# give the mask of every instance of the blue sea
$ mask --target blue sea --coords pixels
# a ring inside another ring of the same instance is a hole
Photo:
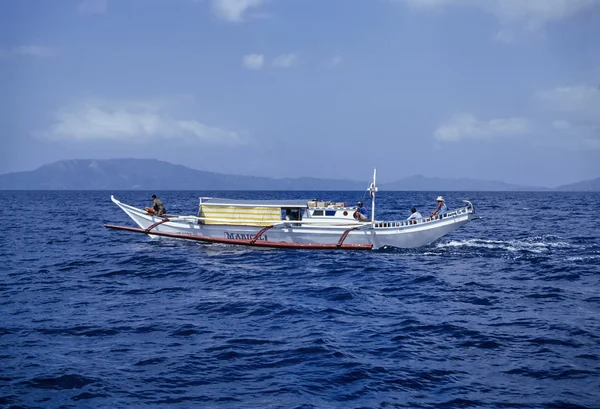
[[[352,202],[368,198],[361,192],[279,192],[1,191],[0,202],[5,206],[0,225],[0,407],[50,408],[600,408],[600,236],[599,193],[380,192],[376,210],[379,219],[400,220],[408,216],[413,205],[426,214],[434,208],[436,195],[443,194],[451,208],[461,205],[460,199],[472,199],[480,218],[429,246],[413,250],[387,249],[372,252],[263,249],[150,238],[144,235],[105,229],[103,223],[135,226],[110,200],[111,193],[124,202],[141,207],[150,205],[150,194],[156,193],[171,213],[196,214],[199,195],[249,199],[302,198]]]

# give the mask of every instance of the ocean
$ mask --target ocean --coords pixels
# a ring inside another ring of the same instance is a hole
[[[0,407],[82,408],[600,408],[600,239],[598,215],[600,193],[462,192],[380,192],[376,209],[378,219],[403,220],[414,205],[424,214],[434,209],[436,196],[443,193],[450,208],[461,205],[460,199],[472,200],[481,218],[428,246],[410,251],[390,248],[371,252],[262,249],[181,241],[105,229],[103,223],[135,225],[110,199],[111,192],[122,202],[141,207],[150,205],[150,195],[155,192],[171,213],[196,214],[199,195],[249,199],[302,198],[354,202],[368,197],[362,192],[26,191],[0,191],[0,201],[6,206],[0,225]]]

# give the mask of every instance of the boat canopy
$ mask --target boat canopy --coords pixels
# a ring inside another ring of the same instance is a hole
[[[304,208],[308,207],[308,203],[313,201],[314,199],[281,200],[244,200],[201,197],[200,202],[201,205],[212,205],[216,206],[221,205],[226,206],[247,207],[263,207],[286,208]]]
[[[249,225],[260,226],[265,226],[272,225],[281,219],[281,212],[280,208],[273,207],[255,206],[219,206],[203,204],[200,209],[199,216],[204,218],[203,224]]]

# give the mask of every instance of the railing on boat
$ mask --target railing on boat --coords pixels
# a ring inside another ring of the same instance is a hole
[[[400,221],[377,221],[373,224],[374,228],[393,228],[411,226],[433,222],[474,212],[474,207],[470,201],[463,200],[463,202],[467,203],[468,205],[464,207],[449,211],[444,215],[438,215],[429,217],[425,217],[417,219],[408,220]]]

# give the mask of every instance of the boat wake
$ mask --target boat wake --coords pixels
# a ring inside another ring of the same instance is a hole
[[[435,244],[436,249],[453,248],[468,248],[498,250],[502,250],[515,253],[518,252],[547,253],[557,249],[571,249],[579,246],[565,241],[558,237],[554,236],[537,236],[535,237],[512,240],[495,240],[477,239],[455,240]]]
[[[538,257],[554,257],[559,256],[570,261],[579,261],[600,258],[600,245],[590,242],[566,239],[555,235],[544,235],[505,240],[495,239],[459,239],[440,241],[421,249],[401,249],[388,247],[379,251],[391,253],[397,253],[430,256],[438,256],[451,253],[465,257],[478,256],[507,258]]]

